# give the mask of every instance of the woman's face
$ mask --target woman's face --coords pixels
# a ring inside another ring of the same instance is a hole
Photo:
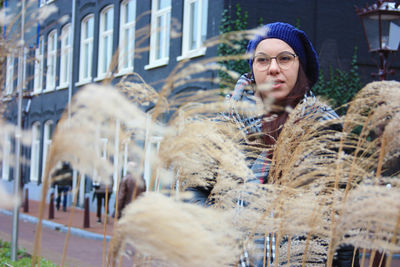
[[[258,93],[262,98],[271,97],[277,100],[283,100],[291,91],[296,83],[299,69],[299,60],[297,56],[290,58],[291,55],[295,54],[294,50],[285,42],[279,39],[272,38],[262,40],[257,46],[255,51],[253,63],[253,72],[255,81],[259,89]],[[272,84],[272,89],[268,90],[263,90],[263,84]],[[283,65],[287,60],[292,60],[291,64]],[[269,60],[270,64],[265,64],[266,59],[273,57]],[[280,55],[280,59],[275,59],[273,58]],[[284,55],[289,55],[288,59]]]

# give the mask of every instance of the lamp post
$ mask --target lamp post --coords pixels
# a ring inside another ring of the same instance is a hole
[[[389,63],[388,59],[390,54],[392,54],[398,50],[400,41],[400,5],[397,1],[385,0],[379,0],[369,6],[367,5],[363,8],[355,7],[357,15],[360,17],[364,32],[364,34],[368,44],[369,52],[377,54],[379,58],[378,69],[378,73],[372,73],[373,76],[378,76],[380,80],[386,80],[388,74],[393,74],[394,70],[389,70]]]

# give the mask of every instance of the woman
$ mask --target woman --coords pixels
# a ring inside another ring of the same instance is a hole
[[[234,89],[231,99],[235,101],[245,101],[266,103],[273,103],[272,107],[261,116],[249,118],[241,114],[233,108],[230,115],[245,129],[248,136],[262,136],[262,145],[268,148],[273,148],[283,127],[289,115],[288,110],[292,109],[301,102],[315,101],[311,90],[312,86],[317,82],[319,74],[319,66],[318,57],[312,44],[304,32],[286,23],[277,22],[265,25],[255,37],[248,42],[247,52],[250,56],[249,63],[251,72],[240,77]],[[272,156],[272,149],[265,149],[252,164],[252,169],[258,182],[263,183],[267,182],[270,160]],[[353,246],[346,246],[338,249],[333,266],[351,266],[353,258]],[[328,107],[319,107],[320,121],[338,118],[337,114]],[[265,240],[255,240],[259,245],[263,246]],[[257,265],[262,266],[264,259],[258,259]],[[358,266],[357,254],[354,266]],[[268,239],[266,244],[270,243]],[[272,105],[264,105],[268,107]]]

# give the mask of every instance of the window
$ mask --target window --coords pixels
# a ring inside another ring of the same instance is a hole
[[[162,139],[162,136],[151,135],[151,115],[147,112],[146,121],[146,133],[145,146],[144,163],[143,176],[145,180],[146,184],[147,191],[160,191],[161,185],[158,173],[158,166],[154,160],[155,156],[158,153]],[[151,189],[150,187],[150,183],[154,183]],[[152,181],[153,177],[156,180]]]
[[[85,17],[82,22],[81,27],[81,38],[80,57],[79,80],[81,82],[90,82],[92,77],[92,64],[93,42],[93,36],[94,18],[93,14],[92,14]]]
[[[133,64],[135,41],[135,31],[136,9],[136,0],[127,0],[122,2],[121,7],[120,14],[120,18],[119,53],[119,60],[118,67],[119,73],[125,73],[133,71]]]
[[[102,78],[106,76],[107,72],[109,69],[112,57],[113,33],[113,6],[108,6],[101,12],[100,17],[99,45],[99,50],[98,57],[99,61],[98,68],[98,78]]]
[[[40,124],[41,123],[37,122],[33,124],[32,131],[32,137],[31,152],[30,173],[30,180],[33,181],[38,181],[39,174],[40,146]]]
[[[57,53],[57,32],[58,31],[54,30],[53,31],[49,33],[48,37],[47,52],[47,65],[46,86],[46,91],[53,90],[55,89],[56,81],[56,75]]]
[[[15,59],[13,55],[8,55],[7,58],[7,63],[6,70],[7,68],[6,78],[5,91],[5,95],[9,95],[13,92],[14,86],[14,65]]]
[[[44,171],[47,158],[47,154],[49,150],[52,141],[51,136],[52,138],[53,126],[53,122],[51,121],[47,121],[44,125],[43,144],[43,149],[42,166],[42,170]]]
[[[39,93],[42,91],[43,83],[43,68],[44,42],[43,37],[41,37],[40,36],[38,45],[35,51],[35,60],[34,79],[34,88],[33,93]]]
[[[208,4],[208,0],[185,0],[184,5],[183,33],[182,40],[182,56],[178,58],[178,60],[189,57],[199,56],[205,54],[205,47],[202,46],[206,39],[207,35],[207,26]]]
[[[169,47],[170,29],[171,7],[171,0],[153,0],[152,3],[151,26],[150,47],[150,63],[144,68],[147,69],[167,64],[169,59]]]
[[[3,151],[2,164],[2,179],[9,180],[9,175],[10,167],[9,162],[10,164],[11,145],[11,142],[9,134],[5,134],[4,137]]]
[[[70,77],[70,73],[71,51],[71,40],[70,32],[71,26],[72,25],[68,24],[62,28],[61,35],[61,53],[60,80],[60,88],[64,88],[68,86]]]

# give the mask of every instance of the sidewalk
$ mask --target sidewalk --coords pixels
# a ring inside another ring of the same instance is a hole
[[[89,211],[89,228],[84,228],[84,209],[68,207],[65,213],[62,209],[58,210],[54,207],[54,219],[49,219],[49,205],[47,202],[46,204],[42,223],[44,227],[50,228],[62,232],[67,232],[70,224],[70,231],[71,235],[75,235],[91,239],[99,240],[103,240],[105,235],[108,242],[113,234],[114,219],[110,216],[108,216],[106,226],[104,223],[104,214],[102,214],[102,223],[97,223],[96,211]],[[40,201],[29,200],[29,210],[26,214],[23,210],[23,202],[20,210],[20,219],[36,224],[38,221]],[[4,210],[0,209],[0,213],[12,216],[12,210]]]

